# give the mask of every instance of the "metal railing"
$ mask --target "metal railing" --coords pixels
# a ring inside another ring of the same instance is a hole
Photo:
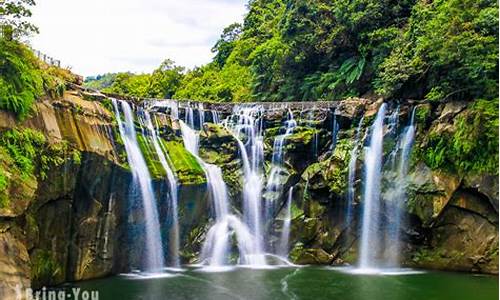
[[[38,58],[46,63],[46,64],[60,68],[61,67],[61,63],[60,60],[55,59],[37,50],[30,47],[33,52]]]

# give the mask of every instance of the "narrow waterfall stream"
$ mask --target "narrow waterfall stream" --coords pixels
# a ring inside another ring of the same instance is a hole
[[[377,267],[376,256],[379,249],[379,245],[377,236],[379,225],[380,193],[382,166],[384,127],[384,122],[387,106],[384,102],[378,112],[375,120],[371,128],[370,143],[365,149],[364,153],[365,159],[364,165],[365,171],[363,201],[363,209],[361,238],[359,254],[359,268],[362,270],[369,270]]]
[[[407,201],[407,196],[406,192],[407,184],[407,178],[410,154],[414,143],[415,133],[415,107],[412,111],[408,126],[406,126],[396,144],[397,161],[393,164],[391,172],[395,175],[391,178],[392,183],[384,194],[388,206],[389,214],[392,218],[388,225],[388,232],[385,245],[387,250],[386,256],[386,265],[390,267],[400,267],[401,239],[401,223],[404,222],[402,212]]]
[[[283,184],[282,173],[285,172],[284,167],[284,150],[283,150],[286,138],[292,134],[297,124],[294,118],[292,110],[288,110],[287,117],[284,128],[285,132],[274,139],[272,157],[271,164],[271,168],[265,189],[268,196],[266,199],[265,216],[264,224],[268,223],[273,218],[277,204],[277,198],[282,194]]]
[[[286,259],[288,255],[289,251],[290,228],[292,215],[291,210],[293,195],[293,187],[291,187],[288,192],[286,204],[284,208],[285,212],[280,240],[279,246],[277,254]]]
[[[163,168],[166,172],[167,180],[169,187],[168,197],[170,202],[171,212],[170,216],[172,220],[172,228],[170,232],[170,254],[169,258],[171,267],[180,267],[179,249],[180,247],[178,211],[178,182],[175,174],[170,166],[172,163],[167,162],[171,159],[168,158],[165,150],[162,145],[158,135],[157,129],[153,124],[150,112],[146,110],[142,114],[144,118],[145,127],[148,131],[157,156]]]
[[[346,209],[345,222],[344,220],[345,225],[350,225],[353,219],[352,212],[352,208],[353,208],[356,189],[355,190],[356,170],[358,157],[359,147],[361,143],[361,133],[362,127],[364,120],[364,116],[360,120],[355,133],[354,143],[354,147],[350,152],[350,157],[348,167],[348,177],[347,198]]]
[[[152,185],[152,180],[146,163],[137,141],[137,135],[134,123],[134,115],[129,103],[125,101],[118,101],[114,99],[112,101],[115,111],[115,115],[118,125],[121,137],[125,146],[128,161],[133,177],[133,188],[139,187],[144,212],[145,228],[145,237],[146,241],[143,271],[156,272],[161,270],[164,266],[164,255],[160,231],[160,223],[157,208],[157,204]],[[122,121],[118,102],[120,104],[124,117],[124,121]]]

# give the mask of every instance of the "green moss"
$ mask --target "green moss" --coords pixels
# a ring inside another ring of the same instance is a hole
[[[425,146],[421,149],[417,149],[416,155],[421,158],[433,169],[443,169],[452,172],[458,172],[459,174],[472,173],[481,173],[485,172],[498,175],[498,99],[494,101],[479,100],[470,106],[469,110],[455,118],[453,130],[445,132],[431,132],[426,141]]]
[[[140,148],[152,177],[153,178],[157,179],[166,177],[166,172],[158,158],[156,153],[150,140],[144,137],[142,134],[138,133],[137,136],[137,140]]]
[[[32,276],[33,281],[39,283],[45,283],[50,284],[53,278],[61,272],[61,268],[59,264],[55,261],[52,255],[49,251],[45,250],[40,250],[35,252],[31,259],[32,264],[31,268]]]
[[[416,108],[415,115],[416,122],[422,124],[422,123],[426,123],[431,114],[431,106],[429,105],[421,105]]]
[[[311,143],[313,139],[315,134],[319,134],[320,130],[315,128],[297,126],[294,130],[294,133],[286,137],[285,145],[298,143],[305,144],[309,144]]]
[[[206,182],[205,174],[203,169],[195,157],[185,149],[182,143],[175,141],[168,141],[162,140],[163,145],[167,152],[173,167],[181,184],[201,184]]]

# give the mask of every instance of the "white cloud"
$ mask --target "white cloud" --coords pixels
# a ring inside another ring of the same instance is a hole
[[[150,72],[166,58],[171,58],[178,64],[191,68],[209,62],[213,55],[210,50],[225,26],[235,22],[242,22],[246,7],[246,0],[88,0],[84,1],[70,0],[40,0],[34,8],[32,21],[40,28],[40,33],[31,39],[31,43],[34,48],[62,61],[63,65],[71,66],[76,73],[86,76],[109,72],[129,71],[136,72]]]

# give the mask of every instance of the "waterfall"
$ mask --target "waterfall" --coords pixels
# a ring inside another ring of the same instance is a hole
[[[266,192],[270,192],[276,197],[280,195],[282,191],[283,185],[281,181],[280,175],[283,171],[284,155],[283,150],[284,142],[289,135],[292,134],[297,124],[294,118],[292,111],[289,110],[287,119],[285,122],[285,133],[276,137],[273,144],[273,149],[271,165],[271,171],[270,171],[266,186]],[[266,218],[265,223],[271,219],[274,213],[275,205],[275,198],[271,196],[271,199],[267,199],[266,206]]]
[[[144,213],[146,246],[145,247],[145,261],[144,270],[149,271],[156,271],[161,270],[164,266],[163,252],[160,231],[160,226],[155,196],[153,190],[151,177],[145,160],[141,152],[137,139],[132,110],[129,104],[125,101],[120,101],[121,106],[124,116],[124,122],[122,122],[119,108],[116,99],[111,99],[115,110],[115,114],[118,124],[121,137],[124,143],[128,162],[132,172],[133,178],[133,187],[137,186],[140,190]]]
[[[375,120],[371,128],[370,145],[365,148],[364,158],[365,174],[363,201],[363,210],[359,265],[360,269],[370,269],[376,267],[375,257],[379,247],[378,235],[379,221],[380,196],[381,176],[383,150],[384,120],[386,112],[386,106],[385,102],[380,108],[378,112]]]
[[[388,215],[392,216],[392,221],[388,225],[388,241],[386,241],[386,248],[389,250],[387,254],[387,265],[393,267],[399,267],[400,255],[401,250],[400,235],[402,219],[402,205],[405,205],[407,201],[406,186],[407,186],[406,179],[408,171],[409,159],[414,142],[415,134],[415,108],[414,108],[408,125],[404,130],[401,137],[398,142],[396,148],[396,153],[398,154],[398,162],[393,165],[392,173],[395,173],[395,180],[392,180],[389,190],[385,193],[386,195],[389,214]]]
[[[171,211],[172,227],[170,234],[170,245],[171,265],[174,267],[180,267],[179,250],[180,245],[179,236],[178,206],[178,185],[175,173],[173,172],[167,159],[166,152],[161,142],[156,129],[153,125],[149,111],[143,111],[144,120],[145,126],[148,131],[158,158],[167,175],[167,182],[169,186],[169,198]]]
[[[180,121],[180,125],[183,138],[184,145],[186,149],[194,155],[196,156],[198,155],[199,139],[199,133],[194,130],[192,126],[188,126],[185,122]]]
[[[229,213],[229,205],[227,188],[223,180],[221,169],[214,165],[204,163],[204,167],[206,171],[211,197],[215,208],[216,222],[209,230],[201,251],[201,261],[208,261],[211,267],[216,267],[223,266],[228,264],[231,233],[235,234],[239,251],[239,263],[245,265],[260,265],[265,264],[260,257],[253,255],[255,252],[255,238],[250,232],[247,226],[235,216]]]
[[[353,149],[350,152],[350,158],[348,166],[348,178],[347,201],[346,206],[345,225],[348,227],[352,220],[352,208],[354,204],[355,190],[356,168],[359,147],[360,143],[361,131],[364,119],[364,117],[362,117],[359,122],[356,131]]]
[[[338,132],[340,128],[339,123],[338,125],[336,111],[333,112],[332,131],[332,144],[331,148],[332,152],[335,151],[335,150],[337,143],[338,136]]]
[[[285,217],[283,223],[282,231],[281,233],[278,254],[279,255],[283,257],[288,257],[289,247],[290,228],[291,224],[291,206],[293,194],[293,188],[292,186],[289,190],[286,204],[285,209]]]
[[[219,112],[215,110],[211,110],[212,119],[212,123],[217,124],[219,124],[221,122],[219,114]]]
[[[263,170],[263,150],[262,119],[261,121],[262,110],[262,106],[235,106],[232,118],[236,119],[234,124],[227,124],[237,140],[244,168],[244,183],[243,192],[244,214],[245,222],[255,237],[255,249],[254,256],[261,256],[264,263],[263,252],[263,239],[262,208]],[[239,136],[246,138],[246,142],[244,144]]]
[[[201,131],[203,129],[203,125],[205,122],[204,108],[203,103],[198,103],[198,107],[199,123],[199,127]]]
[[[181,129],[183,137],[187,150],[193,154],[202,166],[206,174],[211,198],[215,211],[215,224],[208,231],[202,249],[200,256],[200,261],[204,262],[208,262],[211,267],[216,267],[223,266],[228,264],[231,236],[234,232],[237,241],[239,252],[239,263],[246,265],[266,265],[263,256],[255,255],[255,253],[259,253],[257,239],[250,231],[246,225],[237,217],[229,213],[229,204],[227,188],[223,178],[221,169],[217,166],[205,162],[197,155],[198,143],[198,139],[192,138],[199,135],[193,129],[181,121]]]
[[[192,108],[190,103],[188,102],[186,107],[185,110],[185,123],[186,123],[192,128],[194,128],[194,113],[193,108]]]

